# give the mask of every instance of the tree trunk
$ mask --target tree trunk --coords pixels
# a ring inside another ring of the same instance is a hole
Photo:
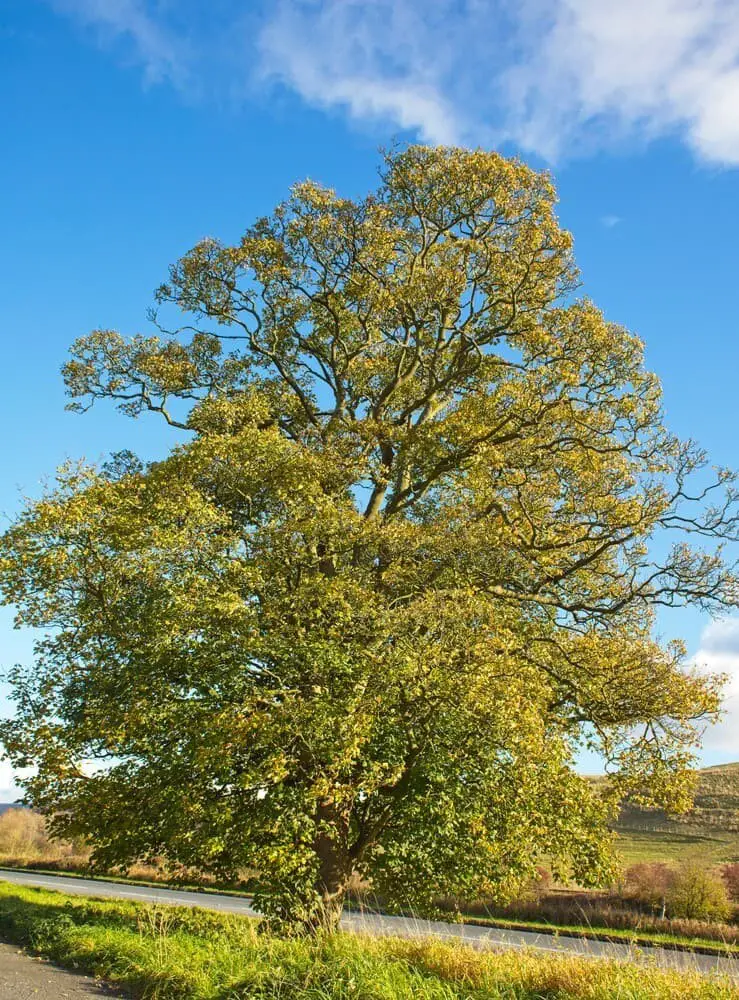
[[[352,872],[352,863],[348,847],[349,819],[348,811],[343,810],[332,801],[324,801],[318,804],[316,819],[318,828],[314,842],[314,847],[319,863],[316,888],[320,898],[320,905],[309,929],[313,932],[323,931],[331,933],[337,929],[349,880]]]

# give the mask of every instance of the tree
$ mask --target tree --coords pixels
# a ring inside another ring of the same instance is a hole
[[[731,862],[722,866],[721,873],[728,897],[732,901],[739,902],[739,862]]]
[[[658,910],[662,918],[666,917],[667,901],[675,880],[675,872],[668,864],[661,862],[639,862],[629,867],[625,873],[625,887],[627,897],[654,910]]]
[[[682,863],[676,871],[667,895],[668,912],[671,918],[722,922],[728,919],[732,911],[724,883],[719,875],[707,869],[700,860],[689,860]]]
[[[232,246],[205,239],[179,261],[158,293],[157,336],[130,338],[101,329],[76,342],[63,374],[76,409],[111,399],[129,416],[153,410],[177,430],[178,442],[165,459],[145,465],[125,453],[98,469],[67,465],[43,500],[29,504],[3,538],[0,568],[5,599],[18,605],[18,623],[42,629],[33,670],[13,675],[19,712],[1,730],[10,760],[38,768],[26,782],[27,800],[53,816],[56,833],[89,837],[100,865],[159,855],[226,876],[246,867],[255,872],[256,902],[273,921],[310,928],[335,926],[350,874],[362,873],[386,899],[427,907],[437,895],[504,896],[533,876],[543,855],[581,880],[605,878],[610,867],[605,823],[614,798],[624,793],[675,809],[689,799],[691,751],[703,723],[717,714],[719,681],[682,670],[683,647],[652,639],[655,608],[691,604],[713,611],[737,604],[736,576],[721,558],[721,544],[738,536],[734,475],[708,472],[704,453],[663,429],[659,383],[644,367],[641,342],[577,296],[571,238],[557,224],[550,178],[494,153],[414,146],[386,155],[377,191],[355,202],[308,181]],[[608,793],[574,773],[573,757],[584,744],[601,748],[615,776]],[[178,308],[187,316],[181,329],[167,328]],[[709,541],[707,552],[688,546],[689,535]]]

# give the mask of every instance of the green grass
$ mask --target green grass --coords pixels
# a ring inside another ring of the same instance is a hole
[[[476,951],[465,946],[436,941],[362,937],[344,934],[318,941],[284,940],[258,933],[256,922],[241,917],[173,907],[157,908],[125,901],[98,900],[0,884],[0,936],[65,965],[91,973],[132,991],[136,996],[171,1000],[238,1000],[463,1000],[645,1000],[657,997],[678,1000],[739,1000],[739,990],[727,981],[603,961],[536,956],[519,952],[497,953]]]
[[[739,860],[739,835],[726,831],[712,831],[705,828],[690,828],[676,822],[665,821],[658,829],[634,829],[622,823],[617,826],[617,846],[619,854],[626,866],[645,861],[657,861],[669,863],[698,859],[711,866]]]
[[[690,936],[642,929],[637,930],[602,926],[572,922],[556,923],[549,921],[520,918],[508,919],[502,917],[461,914],[457,915],[460,922],[475,925],[575,937],[640,945],[657,946],[717,955],[739,956],[739,948],[711,938],[694,935]],[[11,870],[81,879],[95,879],[127,885],[156,888],[171,887],[180,890],[223,895],[251,899],[248,893],[178,883],[170,886],[166,883],[114,876],[101,876],[72,872],[60,872],[53,870],[17,868],[8,865]],[[0,879],[2,879],[2,869],[0,865]],[[350,909],[360,909],[357,905]],[[445,919],[455,919],[450,915]]]
[[[626,865],[644,861],[661,861],[673,863],[688,859],[700,859],[710,866],[739,860],[739,762],[703,769],[698,772],[698,784],[693,809],[683,816],[668,816],[660,810],[648,810],[625,806],[615,827],[618,837],[618,849]]]

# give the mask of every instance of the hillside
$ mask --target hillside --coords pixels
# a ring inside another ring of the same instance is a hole
[[[644,810],[625,804],[615,828],[618,835],[620,852],[627,864],[645,860],[657,860],[672,861],[687,857],[700,857],[712,863],[739,861],[739,762],[702,769],[699,773],[699,781],[693,809],[683,816],[669,816],[660,810]]]
[[[711,864],[739,861],[739,762],[699,770],[699,781],[693,809],[683,816],[669,816],[660,810],[644,810],[625,804],[614,828],[617,834],[619,851],[626,865],[648,860],[672,862],[687,858],[700,858]],[[10,808],[24,808],[15,803],[0,803],[0,815]]]

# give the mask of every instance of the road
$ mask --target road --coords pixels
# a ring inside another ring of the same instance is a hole
[[[90,977],[61,970],[43,960],[30,957],[11,945],[0,944],[0,1000],[54,1000],[104,998],[120,997],[125,996]]]
[[[503,949],[531,949],[536,951],[652,964],[667,969],[689,969],[707,974],[720,973],[739,980],[739,960],[663,949],[549,935],[540,933],[516,931],[377,914],[346,912],[342,919],[342,929],[354,932],[406,937],[431,936],[463,941],[473,947]],[[225,895],[158,888],[60,876],[51,876],[0,869],[0,880],[24,886],[34,886],[87,896],[129,899],[150,903],[195,906],[249,916],[256,916],[247,899]]]

